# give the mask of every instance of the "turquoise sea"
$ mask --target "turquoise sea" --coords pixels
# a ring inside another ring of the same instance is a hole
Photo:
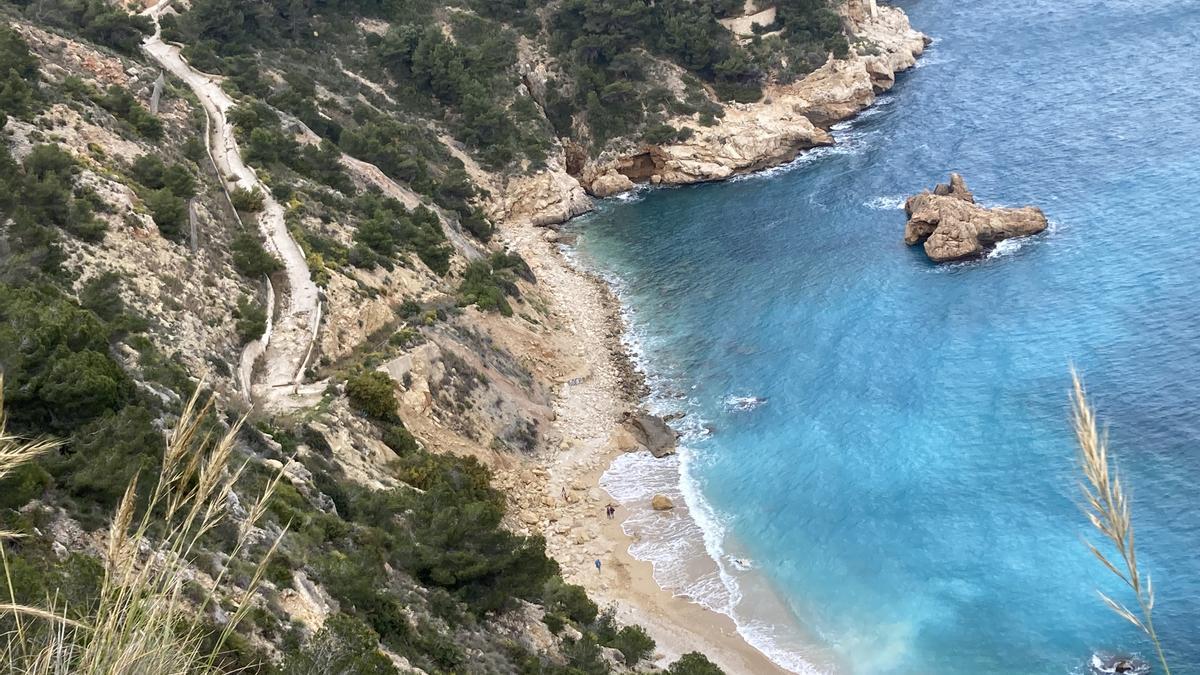
[[[733,616],[748,639],[797,672],[938,674],[1085,673],[1096,651],[1153,656],[1145,638],[1101,605],[1096,588],[1127,598],[1087,552],[1068,416],[1069,363],[1083,374],[1131,490],[1141,559],[1158,592],[1157,624],[1177,674],[1200,672],[1200,114],[1200,3],[1190,0],[1013,0],[1006,2],[910,0],[900,3],[917,27],[936,39],[918,66],[864,116],[836,128],[838,147],[818,150],[779,170],[726,183],[648,191],[610,202],[578,222],[578,259],[612,278],[627,304],[630,338],[655,392],[647,404],[661,412],[683,412],[684,447],[677,458],[656,463],[627,455],[609,471],[604,484],[635,510],[626,527],[642,536],[634,555],[654,561],[659,583]],[[958,170],[982,203],[1042,206],[1054,224],[1046,234],[1000,248],[983,261],[939,267],[903,244],[903,198],[946,178]],[[687,504],[664,518],[637,508],[656,490],[671,493]]]

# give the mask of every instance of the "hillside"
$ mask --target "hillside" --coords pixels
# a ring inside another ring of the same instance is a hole
[[[396,672],[597,673],[667,668],[676,673],[720,672],[654,628],[654,638],[590,600],[580,583],[597,584],[590,565],[608,545],[588,522],[604,499],[579,482],[617,441],[620,421],[635,407],[641,384],[621,355],[612,297],[556,254],[553,226],[636,184],[708,181],[790,160],[802,149],[830,142],[826,127],[871,103],[924,46],[900,11],[859,2],[828,7],[823,0],[782,0],[768,8],[725,0],[507,1],[213,0],[125,7],[98,0],[37,0],[0,5],[0,364],[9,432],[61,439],[63,447],[0,478],[0,529],[25,535],[4,545],[13,580],[0,586],[22,604],[69,596],[68,612],[86,615],[104,565],[103,534],[130,481],[161,469],[164,440],[197,389],[217,403],[205,422],[215,434],[244,417],[231,462],[247,464],[224,508],[234,523],[209,533],[188,561],[192,593],[217,600],[196,622],[216,627],[230,622],[224,607],[254,585],[253,564],[280,541],[219,666],[261,672]],[[245,506],[278,474],[283,478],[262,520],[248,520]],[[236,549],[238,523],[253,525],[252,546]]]

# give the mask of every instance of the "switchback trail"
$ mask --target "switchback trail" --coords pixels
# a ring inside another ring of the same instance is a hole
[[[142,43],[144,51],[192,90],[203,106],[210,122],[205,139],[213,162],[228,191],[233,188],[256,189],[263,195],[263,208],[258,217],[258,226],[269,250],[282,260],[288,285],[281,292],[278,312],[262,337],[247,345],[242,357],[238,375],[239,384],[248,397],[270,409],[278,410],[302,407],[310,402],[312,392],[303,392],[300,384],[314,348],[321,317],[319,290],[312,280],[303,252],[287,230],[283,207],[273,198],[269,189],[259,181],[253,169],[245,164],[238,149],[232,125],[226,115],[235,103],[221,87],[219,79],[193,69],[181,55],[179,47],[163,42],[157,20],[170,4],[170,0],[162,0],[144,12],[155,22],[155,32]],[[259,378],[254,378],[254,367],[261,354],[262,362]]]

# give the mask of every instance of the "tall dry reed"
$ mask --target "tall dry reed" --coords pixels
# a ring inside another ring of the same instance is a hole
[[[1085,501],[1085,512],[1091,524],[1115,549],[1116,557],[1111,557],[1089,541],[1087,545],[1093,556],[1132,591],[1137,604],[1137,613],[1103,592],[1098,593],[1107,606],[1147,635],[1153,644],[1165,675],[1171,672],[1153,623],[1154,593],[1150,576],[1139,569],[1135,545],[1135,537],[1128,497],[1115,467],[1111,464],[1106,433],[1099,433],[1094,409],[1089,404],[1079,376],[1072,370],[1073,387],[1072,404],[1073,425],[1079,448],[1079,460],[1083,475],[1081,486]]]
[[[205,418],[212,409],[212,401],[199,405],[199,390],[187,404],[167,442],[160,469],[148,499],[140,507],[136,477],[128,487],[113,518],[103,554],[104,574],[95,608],[76,620],[68,617],[70,610],[49,599],[46,607],[19,606],[11,592],[0,612],[11,619],[11,629],[0,638],[0,669],[26,675],[163,675],[220,672],[218,661],[227,639],[249,610],[266,565],[283,535],[276,538],[244,589],[235,589],[235,609],[215,636],[194,619],[210,612],[216,592],[197,603],[184,597],[185,581],[193,576],[188,561],[198,551],[203,537],[227,520],[231,494],[247,463],[230,469],[231,454],[241,421],[218,437],[206,430]],[[0,477],[56,445],[51,441],[27,441],[2,433],[2,400],[0,400]],[[279,472],[242,519],[230,559],[242,554],[280,479]],[[213,589],[227,590],[224,569],[214,579]],[[16,535],[0,534],[0,554],[5,540]],[[7,578],[9,566],[5,557],[3,567]]]

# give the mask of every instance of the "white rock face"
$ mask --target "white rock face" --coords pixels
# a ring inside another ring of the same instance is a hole
[[[925,47],[926,37],[910,27],[907,17],[899,8],[875,7],[873,3],[851,2],[846,10],[853,40],[871,45],[870,54],[853,52],[847,59],[833,59],[795,84],[768,86],[760,103],[727,105],[725,116],[715,125],[707,128],[688,116],[669,121],[676,128],[692,130],[690,139],[659,146],[645,146],[602,157],[585,167],[580,180],[593,196],[604,197],[632,189],[635,183],[684,184],[716,180],[788,162],[804,150],[834,142],[826,127],[852,116],[873,103],[877,94],[894,86],[896,72],[912,67]]]
[[[546,170],[533,175],[517,177],[510,181],[504,196],[503,218],[510,221],[527,220],[537,226],[544,226],[563,222],[593,209],[592,202],[578,180],[571,176],[556,163],[551,163]]]

